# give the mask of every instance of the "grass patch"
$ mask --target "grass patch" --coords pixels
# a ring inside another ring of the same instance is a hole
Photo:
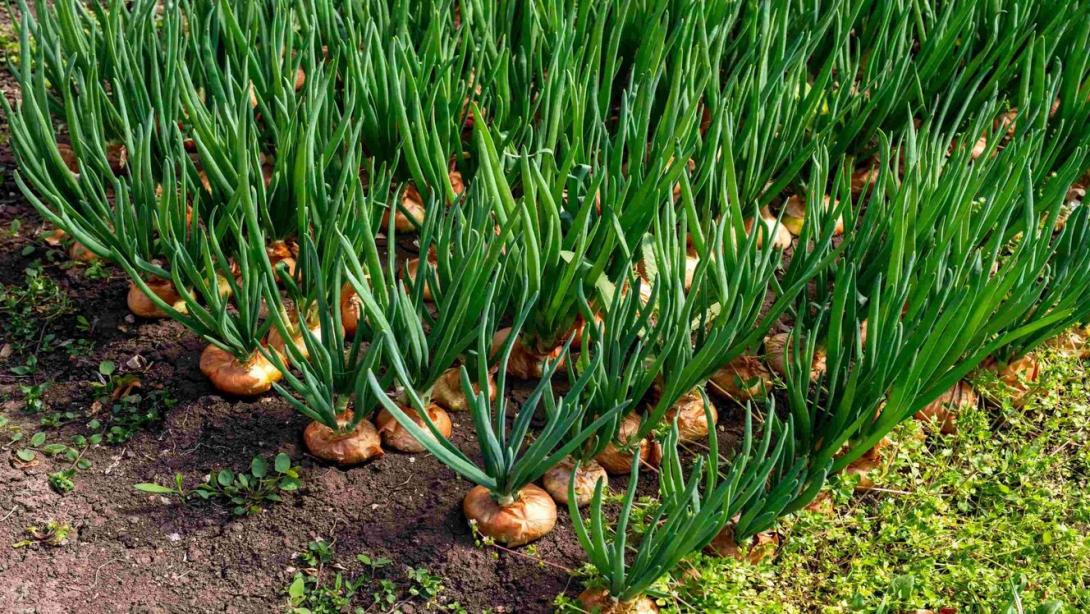
[[[739,612],[892,612],[954,608],[959,612],[1081,612],[1090,610],[1090,500],[1086,496],[1090,449],[1085,445],[1090,429],[1090,395],[1085,364],[1045,352],[1039,385],[1025,407],[1019,408],[984,375],[977,378],[988,400],[983,406],[958,416],[958,433],[944,437],[928,425],[907,422],[892,434],[896,444],[875,477],[875,490],[853,494],[856,477],[834,482],[834,514],[810,511],[785,519],[781,527],[786,542],[776,558],[756,565],[701,555],[692,561],[692,569],[674,572],[681,579],[665,604],[684,610]]]

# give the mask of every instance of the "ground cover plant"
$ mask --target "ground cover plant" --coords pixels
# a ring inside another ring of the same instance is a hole
[[[766,557],[774,555],[788,575],[817,542],[815,513],[871,502],[907,450],[928,455],[912,437],[922,427],[936,447],[953,442],[984,396],[1007,413],[1043,408],[1042,355],[1086,359],[1090,305],[1090,211],[1083,204],[1090,163],[1090,7],[1080,2],[816,2],[369,0],[20,2],[10,9],[19,43],[9,68],[19,96],[4,100],[17,189],[45,226],[46,264],[22,246],[8,256],[26,273],[0,293],[4,357],[23,405],[46,428],[67,429],[63,441],[21,426],[11,428],[12,469],[28,471],[47,461],[43,478],[58,495],[73,493],[101,445],[139,446],[148,426],[166,449],[245,448],[244,458],[214,458],[196,487],[177,466],[129,482],[125,490],[162,506],[217,499],[240,524],[291,512],[274,505],[287,490],[299,508],[335,480],[375,480],[372,508],[341,500],[305,518],[326,531],[367,531],[368,514],[426,499],[430,508],[376,530],[392,541],[434,523],[476,538],[494,556],[569,571],[586,561],[585,590],[557,604],[614,613],[737,608],[741,597],[772,607]],[[50,332],[80,309],[53,269],[118,299],[100,317],[193,342],[157,357],[176,374],[194,366],[230,411],[247,408],[230,444],[191,440],[178,417],[194,406],[161,387],[141,389],[154,366],[142,357],[99,361],[92,432],[75,432],[78,398],[54,383],[56,359],[36,355],[62,343],[77,365],[83,348]],[[1004,564],[989,567],[988,587],[883,571],[846,587],[817,581],[805,595],[783,594],[782,609],[992,607],[1003,601],[1082,602],[1078,587],[1051,595]],[[313,573],[292,573],[286,594],[291,608],[342,611],[392,577],[322,572],[334,554],[312,541]],[[368,607],[489,608],[512,598],[491,590],[447,596],[425,560],[410,559],[401,586],[379,586]],[[1052,516],[1032,528],[1051,541],[1086,519]],[[382,470],[432,482],[409,493],[382,481]],[[300,458],[335,477],[300,486]],[[261,421],[279,407],[303,442]],[[541,544],[569,552],[563,565],[538,555]],[[213,506],[182,506],[171,517],[218,513]],[[922,523],[904,512],[894,534]],[[1040,573],[1073,582],[1063,564]],[[887,540],[897,563],[920,569]],[[87,266],[59,268],[64,256]]]

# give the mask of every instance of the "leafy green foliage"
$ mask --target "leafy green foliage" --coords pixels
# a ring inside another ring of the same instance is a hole
[[[134,489],[146,493],[177,496],[184,502],[193,500],[216,501],[229,508],[234,515],[243,516],[263,512],[263,505],[283,501],[282,493],[297,491],[301,485],[298,467],[292,465],[290,457],[282,452],[273,459],[272,467],[262,456],[254,457],[248,472],[235,472],[229,469],[212,470],[207,479],[191,490],[184,488],[184,476],[176,473],[174,484],[167,486],[156,483],[139,483],[134,485]]]

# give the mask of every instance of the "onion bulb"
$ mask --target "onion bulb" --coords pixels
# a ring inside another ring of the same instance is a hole
[[[546,361],[556,361],[563,352],[563,348],[559,346],[545,353],[538,352],[527,347],[522,341],[517,339],[513,345],[507,365],[507,373],[517,378],[527,380],[540,379],[544,373],[544,369]],[[505,328],[496,332],[493,337],[491,349],[491,354],[496,355],[502,348],[511,329]],[[560,362],[556,368],[562,367],[564,363]]]
[[[680,442],[707,440],[710,430],[717,423],[718,413],[713,403],[708,403],[713,424],[708,424],[704,408],[704,399],[698,390],[693,390],[683,396],[664,414],[668,424],[673,423],[676,417]]]
[[[579,604],[584,611],[602,614],[653,614],[659,612],[659,608],[651,598],[642,595],[626,601],[620,601],[613,597],[606,588],[592,588],[584,591],[578,597]]]
[[[593,459],[580,464],[579,468],[575,473],[575,488],[576,502],[579,508],[589,504],[593,497],[597,483],[601,480],[604,491],[608,485],[608,475],[604,468]],[[566,457],[555,466],[547,471],[543,477],[543,484],[545,489],[558,504],[567,505],[569,501],[569,487],[575,462],[571,457]]]
[[[975,392],[969,384],[959,380],[953,387],[915,414],[915,419],[921,421],[929,421],[933,419],[940,425],[940,432],[946,435],[956,433],[956,418],[958,413],[965,408],[975,407],[979,401]]]
[[[217,346],[210,344],[202,352],[199,363],[200,370],[211,382],[216,389],[230,395],[246,397],[259,395],[269,390],[274,382],[279,381],[282,376],[281,371],[257,350],[244,362]]]
[[[761,211],[760,220],[764,230],[758,229],[757,247],[762,249],[766,236],[772,237],[772,247],[775,249],[785,249],[791,245],[792,239],[791,233],[770,214],[763,210]],[[747,218],[745,221],[745,230],[748,235],[754,231],[754,218]]]
[[[468,520],[475,523],[477,528],[483,535],[507,546],[519,546],[535,541],[551,531],[555,525],[558,513],[553,499],[542,489],[529,483],[507,500],[496,501],[489,490],[479,485],[470,490],[463,500],[463,511]]]
[[[1055,350],[1060,354],[1067,357],[1084,360],[1090,358],[1090,329],[1081,329],[1075,328],[1064,332],[1049,341],[1048,346]]]
[[[1021,403],[1025,395],[1029,390],[1032,383],[1036,382],[1039,376],[1039,364],[1035,355],[1031,353],[1004,363],[999,362],[991,358],[985,361],[984,367],[993,371],[996,375],[1007,387],[1015,403]]]
[[[274,326],[269,330],[266,340],[267,345],[271,348],[279,352],[282,356],[291,356],[286,350],[286,345],[278,327]],[[303,358],[308,358],[309,354],[303,334],[297,330],[290,331],[293,344],[299,351]],[[308,330],[313,337],[320,339],[321,333],[320,325],[316,325]]]
[[[431,401],[449,411],[464,411],[468,409],[468,402],[461,383],[460,368],[452,367],[443,372],[435,383],[431,392]],[[491,373],[487,374],[488,379],[487,383],[490,401],[496,398],[496,389]],[[472,383],[475,392],[481,391],[478,383]]]
[[[638,447],[632,439],[638,431],[641,423],[640,417],[636,413],[631,413],[622,420],[614,439],[594,458],[609,474],[628,474],[631,470],[634,452],[638,449],[642,463],[651,466],[658,466],[661,460],[662,454],[661,446],[658,441],[651,438],[646,438],[639,442]],[[624,451],[616,445],[616,441],[623,442]]]
[[[793,195],[786,199],[784,206],[784,210],[781,220],[782,225],[792,234],[796,236],[801,235],[805,220],[807,207],[804,197],[798,195]],[[844,230],[844,218],[841,216],[837,218],[834,233],[835,236],[842,235]],[[831,198],[827,195],[823,197],[824,210],[828,211],[839,203],[830,204]]]
[[[750,355],[741,355],[732,360],[712,374],[709,380],[709,390],[721,398],[728,398],[740,401],[751,399],[760,399],[766,397],[768,392],[772,387],[772,381],[771,374],[762,362]]]
[[[426,448],[385,409],[382,409],[376,418],[376,424],[383,443],[388,447],[402,452],[415,453],[425,452]],[[427,407],[427,415],[440,434],[445,438],[449,438],[452,432],[452,424],[446,411],[434,403],[430,403]],[[412,408],[404,405],[400,408],[416,424],[427,433],[427,437],[434,437],[423,418]]]
[[[412,284],[416,283],[418,269],[419,269],[420,258],[414,258],[406,261],[403,272],[404,278]],[[425,279],[421,297],[426,301],[433,301],[433,296],[431,290],[426,280]]]
[[[787,372],[785,358],[786,354],[791,352],[791,333],[776,333],[767,337],[764,341],[765,360],[771,369],[782,377],[786,377]],[[811,362],[810,381],[817,381],[826,370],[826,353],[824,349],[816,346]],[[864,323],[863,333],[865,336],[865,323]]]
[[[381,458],[384,454],[380,442],[380,437],[371,421],[364,419],[351,431],[333,430],[318,421],[311,422],[304,431],[304,443],[311,454],[323,460],[343,465],[358,464],[374,458]],[[351,423],[351,415],[346,412],[337,417],[337,424],[342,430]]]
[[[98,256],[83,245],[77,241],[73,241],[69,247],[68,251],[68,255],[70,259],[78,262],[89,263],[98,259]]]
[[[362,303],[355,290],[348,282],[342,286],[340,298],[341,321],[344,332],[347,336],[353,336],[358,328],[359,319],[362,314]]]
[[[735,539],[734,528],[733,524],[727,524],[706,548],[709,553],[722,557],[731,557],[741,561],[747,561],[753,564],[757,564],[769,557],[775,555],[782,542],[781,536],[777,533],[770,531],[761,532],[753,536],[747,549],[744,552]]]
[[[272,266],[275,267],[279,264],[283,263],[289,275],[294,276],[296,265],[296,260],[297,246],[289,246],[285,241],[277,240],[269,244],[266,249],[269,260]]]
[[[168,315],[162,310],[134,283],[130,282],[130,286],[127,297],[127,304],[129,309],[134,315],[145,318],[164,318]],[[153,278],[146,281],[147,286],[157,296],[176,310],[182,312],[186,312],[186,304],[169,279]]]

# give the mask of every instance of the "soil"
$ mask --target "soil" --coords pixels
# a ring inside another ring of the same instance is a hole
[[[16,354],[0,359],[0,403],[8,423],[0,432],[0,612],[269,612],[289,609],[285,590],[303,565],[295,556],[318,537],[332,544],[336,554],[321,574],[328,585],[338,569],[351,578],[364,572],[356,554],[390,558],[393,562],[362,587],[354,603],[370,612],[390,611],[368,605],[380,579],[393,580],[402,599],[400,611],[441,611],[455,601],[470,612],[545,612],[559,593],[574,597],[582,590],[581,582],[566,571],[579,568],[585,560],[563,508],[554,532],[516,554],[476,544],[461,511],[462,496],[472,487],[428,455],[387,454],[383,459],[347,470],[327,465],[307,455],[300,438],[307,421],[273,393],[255,400],[226,399],[215,392],[197,369],[203,342],[171,321],[136,321],[126,310],[127,279],[109,266],[107,279],[89,279],[83,266],[68,267],[62,248],[48,246],[39,237],[44,224],[13,183],[14,162],[7,144],[0,148],[0,229],[6,231],[17,218],[22,224],[18,235],[0,234],[0,284],[23,286],[25,269],[36,259],[74,302],[76,311],[43,327],[59,339],[90,338],[94,349],[71,359],[63,349],[39,354],[37,371],[21,376],[9,371],[27,357]],[[47,475],[68,467],[64,461],[41,457],[26,465],[14,456],[21,443],[7,443],[13,433],[46,430],[50,444],[93,433],[86,424],[96,409],[91,384],[104,359],[139,377],[143,391],[164,390],[176,401],[158,425],[139,431],[126,444],[93,446],[85,455],[93,464],[76,474],[74,491],[62,495],[51,488]],[[213,503],[183,504],[177,499],[135,491],[132,485],[145,482],[168,484],[180,473],[190,489],[216,468],[246,470],[255,454],[269,458],[284,451],[302,468],[302,488],[254,515],[235,518],[227,507]],[[62,427],[42,429],[39,415],[27,413],[20,386],[49,382],[44,399],[49,412],[72,412],[78,417]],[[13,548],[30,528],[50,521],[66,522],[72,529],[66,545]],[[408,594],[407,567],[426,568],[444,587],[433,604]],[[472,423],[464,413],[453,414],[455,442],[465,451],[474,450]],[[725,450],[737,434],[736,424],[720,431]],[[12,100],[16,90],[5,71],[0,86]],[[76,327],[76,314],[82,314],[94,327],[89,333]],[[0,346],[4,345],[8,323],[0,319]],[[720,417],[740,416],[739,411],[720,407]],[[653,493],[653,474],[640,486]]]

